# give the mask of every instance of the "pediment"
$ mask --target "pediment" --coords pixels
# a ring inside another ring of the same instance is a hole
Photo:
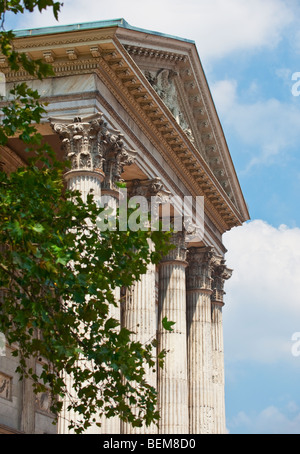
[[[230,176],[216,138],[203,98],[201,91],[198,86],[193,73],[192,68],[188,68],[187,59],[182,56],[182,58],[173,59],[167,58],[166,64],[160,55],[158,58],[148,57],[149,65],[147,67],[145,61],[150,53],[138,51],[138,47],[125,46],[140,68],[149,83],[160,97],[188,138],[192,145],[200,154],[214,174],[231,201],[236,205],[237,204]],[[142,54],[144,58],[140,58]]]
[[[209,168],[232,204],[239,210],[245,220],[250,219],[223,131],[197,51],[195,44],[191,41],[172,39],[164,39],[160,37],[148,35],[143,43],[141,39],[135,41],[135,35],[122,31],[118,37],[129,54],[144,75],[148,82],[159,96],[191,143],[191,147],[196,150]]]

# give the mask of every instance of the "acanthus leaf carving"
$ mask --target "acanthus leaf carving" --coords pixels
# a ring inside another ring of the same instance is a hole
[[[105,175],[103,186],[106,189],[116,189],[116,182],[120,181],[121,175],[125,167],[133,164],[136,152],[126,149],[124,144],[123,135],[118,131],[109,129],[103,118],[103,114],[97,114],[82,119],[78,117],[71,122],[65,119],[50,118],[52,129],[60,136],[66,160],[71,161],[71,171],[79,170],[84,171],[92,171],[99,172]]]
[[[187,279],[187,290],[202,290],[212,292],[212,284],[213,280],[212,276],[212,272],[215,261],[215,251],[213,247],[191,247],[188,251],[188,258]]]
[[[83,120],[77,117],[72,123],[68,121],[60,119],[50,119],[52,128],[60,137],[62,141],[62,148],[64,151],[66,160],[71,161],[71,170],[95,170],[102,171],[102,165],[104,157],[103,149],[99,144],[99,138],[103,133],[105,129],[105,124],[101,115],[99,114],[89,122],[89,118]]]
[[[224,288],[225,281],[230,279],[232,277],[233,271],[226,266],[226,262],[222,257],[218,257],[212,271],[213,285],[213,290],[212,301],[219,304],[224,305],[224,297],[225,293]]]

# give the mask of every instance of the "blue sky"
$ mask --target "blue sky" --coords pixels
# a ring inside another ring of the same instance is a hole
[[[231,434],[272,433],[300,433],[300,357],[292,355],[292,335],[300,331],[300,208],[299,200],[300,184],[300,97],[292,95],[292,75],[300,70],[300,3],[296,0],[173,0],[157,1],[134,0],[105,2],[97,0],[65,0],[59,24],[65,24],[124,17],[131,25],[195,40],[251,215],[251,222],[224,235],[224,241],[228,249],[227,262],[235,271],[226,288],[226,305],[224,311],[224,334],[225,348],[227,428]],[[6,28],[26,28],[53,25],[57,22],[48,14],[29,14],[17,21],[7,20]]]

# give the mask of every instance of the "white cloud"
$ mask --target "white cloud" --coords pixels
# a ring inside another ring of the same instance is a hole
[[[211,85],[211,89],[213,96],[215,102],[218,110],[221,114],[225,116],[229,112],[230,112],[233,106],[238,103],[237,90],[238,84],[236,80],[221,80],[216,83]]]
[[[225,2],[221,0],[208,1],[198,2],[199,6],[199,16],[196,18],[200,21],[200,26],[197,32],[191,25],[196,37],[200,52],[203,57],[222,57],[231,52],[243,50],[256,49],[264,46],[271,47],[275,47],[281,39],[282,33],[285,27],[293,21],[293,16],[291,11],[283,1],[271,0],[262,1],[258,0],[228,0]]]
[[[183,4],[182,0],[155,0],[151,2],[139,0],[127,0],[126,2],[119,0],[104,3],[97,0],[65,0],[60,17],[60,23],[64,24],[111,19],[123,17],[133,26],[157,31],[191,39],[196,42],[202,58],[223,57],[231,52],[268,47],[275,47],[281,39],[283,30],[294,21],[292,7],[282,0],[192,0],[186,0]],[[56,23],[50,14],[39,15],[35,14],[28,17],[27,23],[21,25],[21,27],[33,27],[48,26]]]
[[[275,228],[261,220],[255,220],[233,230],[225,235],[224,241],[228,250],[227,257],[228,266],[234,269],[233,277],[226,284],[226,305],[224,311],[224,335],[227,362],[246,360],[267,363],[276,363],[280,361],[299,362],[299,358],[292,357],[292,334],[300,331],[300,228],[290,229],[284,226]]]
[[[236,417],[231,422],[231,428],[237,430],[242,427],[243,433],[252,434],[300,434],[300,414],[299,410],[296,414],[289,414],[285,410],[280,409],[275,406],[270,406],[257,413],[248,414],[242,411],[238,413]]]
[[[275,98],[246,103],[240,100],[238,94],[238,85],[236,80],[222,80],[212,85],[211,88],[217,109],[222,119],[223,124],[229,128],[243,141],[244,147],[255,147],[255,155],[250,158],[246,171],[259,164],[271,164],[281,152],[285,152],[289,149],[293,149],[300,141],[300,109],[298,105],[293,102],[292,94],[290,93],[291,102],[282,102]],[[252,91],[253,84],[249,86]]]

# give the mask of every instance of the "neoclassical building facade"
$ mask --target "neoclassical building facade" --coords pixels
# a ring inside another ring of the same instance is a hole
[[[249,215],[223,132],[194,42],[132,27],[124,19],[109,21],[18,31],[15,40],[16,49],[27,53],[32,59],[41,58],[52,64],[56,75],[41,82],[30,78],[23,72],[9,72],[5,59],[0,58],[0,70],[6,75],[7,89],[15,82],[24,81],[39,91],[43,102],[47,102],[47,114],[39,128],[45,139],[54,149],[61,160],[71,160],[72,166],[65,176],[68,186],[80,190],[84,197],[92,188],[96,197],[115,206],[120,202],[116,183],[121,180],[127,183],[128,193],[132,196],[143,196],[150,203],[152,197],[158,198],[164,206],[171,207],[172,219],[180,215],[180,200],[189,199],[189,220],[172,236],[176,247],[157,266],[151,265],[142,279],[129,289],[121,289],[116,295],[122,302],[114,314],[124,326],[134,331],[136,339],[145,342],[156,336],[159,348],[168,350],[163,370],[147,371],[148,382],[157,388],[160,417],[159,427],[135,429],[117,419],[103,421],[102,428],[91,428],[92,433],[133,434],[137,433],[166,434],[221,434],[226,432],[224,385],[224,359],[222,314],[224,303],[224,285],[232,273],[225,261],[226,250],[222,241],[223,234],[248,220]],[[30,383],[19,381],[15,373],[16,359],[12,357],[10,347],[6,345],[0,357],[0,433],[68,433],[68,413],[64,411],[58,426],[53,426],[47,395],[33,395]],[[9,172],[26,163],[27,156],[18,137],[10,139],[0,152],[4,170]],[[166,316],[175,323],[173,332],[162,329],[162,320]],[[203,200],[200,226],[195,204],[198,199]],[[32,366],[38,371],[41,365],[36,361]]]

